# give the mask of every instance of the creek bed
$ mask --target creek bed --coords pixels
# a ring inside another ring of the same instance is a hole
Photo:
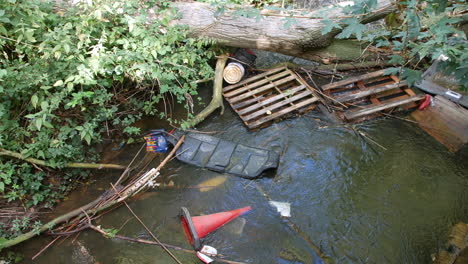
[[[443,146],[413,124],[395,119],[377,119],[356,127],[388,150],[385,150],[361,137],[348,127],[330,124],[319,120],[322,116],[316,112],[310,112],[304,116],[287,120],[255,132],[248,132],[234,112],[227,108],[223,116],[213,115],[198,127],[203,131],[225,131],[214,135],[224,139],[252,146],[265,147],[280,152],[287,146],[277,171],[269,171],[254,182],[228,174],[224,183],[209,191],[191,187],[221,174],[175,161],[170,162],[162,171],[162,177],[172,180],[178,188],[152,189],[129,204],[161,241],[190,248],[177,216],[181,206],[187,207],[193,215],[208,214],[251,205],[253,210],[207,236],[205,243],[213,246],[228,259],[250,263],[322,263],[304,239],[295,233],[271,206],[255,185],[260,186],[273,200],[291,203],[291,220],[328,255],[338,263],[429,263],[431,254],[444,244],[451,226],[460,221],[468,222],[468,152],[466,147],[456,154],[449,153]],[[105,238],[93,231],[85,231],[77,239],[99,263],[174,263],[160,247]],[[65,243],[51,247],[37,259],[35,263],[81,263],[76,256],[76,247],[68,239]],[[124,206],[102,217],[96,224],[106,228],[119,228],[132,216]],[[130,220],[118,234],[152,240],[137,220]],[[51,238],[42,237],[23,245],[26,256],[36,253]],[[183,263],[200,263],[194,255],[173,251]],[[140,147],[135,144],[127,147],[121,160],[130,160]],[[118,178],[117,172],[109,177]]]

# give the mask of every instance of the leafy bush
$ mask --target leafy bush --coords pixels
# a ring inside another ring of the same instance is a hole
[[[389,15],[386,26],[382,24],[380,29],[370,30],[359,22],[358,17],[351,17],[336,21],[324,20],[327,26],[322,33],[326,34],[336,27],[344,29],[336,38],[347,38],[354,36],[358,39],[372,43],[377,47],[389,47],[396,53],[391,56],[390,62],[401,65],[400,71],[403,79],[405,79],[411,84],[421,79],[422,72],[419,67],[423,63],[429,63],[437,59],[443,54],[448,59],[440,64],[441,68],[459,78],[463,87],[468,90],[468,43],[465,33],[457,28],[458,24],[462,21],[461,11],[466,10],[466,4],[453,2],[449,6],[447,1],[434,0],[426,1],[409,0],[398,2],[398,12]],[[377,6],[377,0],[362,0],[347,9],[349,14],[356,15],[368,13]]]
[[[95,160],[96,156],[88,150],[88,145],[101,141],[101,133],[117,128],[129,135],[140,134],[139,129],[130,126],[144,115],[159,115],[163,118],[165,113],[158,110],[158,104],[169,95],[181,103],[188,97],[197,95],[195,80],[211,78],[213,71],[208,62],[215,53],[206,48],[211,45],[210,41],[196,41],[188,37],[186,29],[180,26],[171,26],[170,21],[177,15],[164,1],[110,0],[62,1],[5,0],[0,3],[0,148],[20,153],[24,156],[46,160],[56,168],[61,168],[68,162]],[[0,191],[5,193],[4,198],[26,200],[25,207],[56,197],[46,179],[50,171],[42,172],[28,164],[1,157],[0,162]]]

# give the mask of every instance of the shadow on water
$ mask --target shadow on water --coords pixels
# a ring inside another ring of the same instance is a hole
[[[283,154],[278,170],[268,172],[253,183],[246,179],[230,176],[220,186],[207,191],[192,187],[221,174],[174,161],[170,162],[161,172],[165,182],[173,181],[176,188],[154,189],[131,201],[130,205],[161,241],[190,248],[177,216],[181,206],[187,207],[194,216],[229,210],[250,205],[253,210],[206,237],[205,243],[215,247],[228,259],[251,263],[321,263],[307,242],[289,227],[256,187],[260,186],[273,200],[291,203],[291,220],[316,244],[337,263],[430,263],[430,257],[446,240],[446,235],[453,224],[460,221],[468,222],[468,196],[466,190],[468,186],[468,152],[466,148],[456,154],[451,154],[441,145],[414,125],[399,120],[383,119],[359,125],[360,129],[388,150],[383,149],[358,136],[352,129],[324,123],[318,113],[311,112],[302,117],[287,120],[258,131],[249,132],[229,108],[223,116],[213,115],[199,127],[204,131],[223,131],[215,136],[252,146],[266,147]],[[101,263],[172,263],[170,257],[158,247],[131,243],[114,239],[106,239],[91,230],[80,234],[77,240],[86,247],[95,260]],[[96,224],[106,228],[118,228],[124,236],[152,239],[123,206],[101,218]],[[37,259],[37,263],[81,263],[76,257],[76,247],[69,238],[64,244],[53,246]],[[35,253],[47,243],[41,238],[25,245],[25,251]],[[129,161],[140,147],[131,145],[126,147],[120,159]],[[198,263],[196,257],[175,251],[178,258],[184,263]],[[155,126],[148,121],[147,127]]]

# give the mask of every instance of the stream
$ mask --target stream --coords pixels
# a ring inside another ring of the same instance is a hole
[[[223,131],[215,136],[247,145],[268,148],[283,154],[277,171],[266,171],[261,177],[253,181],[230,175],[224,175],[174,160],[166,165],[159,176],[166,182],[172,181],[177,188],[158,188],[150,190],[129,202],[133,210],[161,241],[190,249],[178,217],[181,206],[187,207],[193,215],[209,214],[249,206],[253,208],[250,212],[234,220],[206,237],[203,243],[215,247],[226,259],[250,263],[323,263],[304,238],[298,235],[269,203],[266,197],[259,191],[259,186],[272,200],[291,203],[291,221],[327,255],[337,263],[430,263],[432,254],[445,245],[450,227],[460,221],[468,222],[468,151],[466,147],[454,155],[414,124],[393,118],[378,119],[355,126],[381,146],[359,136],[349,127],[326,122],[317,110],[298,117],[288,119],[258,131],[249,132],[227,104],[224,115],[212,115],[199,126],[200,131]],[[175,263],[160,247],[106,238],[93,231],[84,231],[72,243],[74,237],[48,248],[34,263]],[[105,228],[118,228],[121,235],[151,240],[150,236],[123,206],[105,215],[95,223]],[[96,178],[96,182],[83,191],[72,194],[68,201],[59,206],[55,213],[63,212],[79,206],[98,195],[119,177],[119,172],[106,171]],[[29,258],[51,241],[50,237],[42,236],[22,245],[23,253]],[[128,163],[139,149],[141,144],[130,144],[112,162]],[[201,263],[195,255],[173,250],[174,254],[184,263]],[[217,177],[217,187],[197,188],[198,184]],[[153,120],[144,123],[144,128],[159,128]],[[93,259],[83,258],[83,248]],[[159,159],[150,165],[156,167]]]

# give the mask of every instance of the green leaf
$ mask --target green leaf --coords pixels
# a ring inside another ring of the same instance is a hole
[[[359,22],[356,18],[351,19],[353,20],[348,20],[349,22],[348,26],[345,27],[341,33],[337,35],[337,38],[341,38],[344,39],[349,38],[353,35],[355,35],[358,40],[361,40],[363,32],[366,30],[366,26],[360,23]]]
[[[41,129],[43,120],[40,118],[36,119],[35,120],[35,125],[38,131],[42,130]]]
[[[61,86],[65,83],[61,80],[56,81],[53,85],[55,87]]]
[[[42,157],[40,158],[45,159],[45,156],[43,151],[41,150],[40,149],[37,153],[37,157]]]
[[[42,101],[41,104],[41,108],[44,112],[49,106],[49,103],[46,101]]]
[[[329,19],[325,20],[321,20],[321,21],[325,26],[322,28],[321,33],[323,35],[324,35],[330,32],[335,28],[342,29],[342,27],[337,23],[333,20]]]
[[[422,72],[418,70],[413,70],[408,68],[404,68],[403,71],[402,75],[402,79],[406,80],[409,86],[413,86],[414,83],[419,82],[422,78]]]
[[[385,69],[384,74],[385,75],[396,75],[400,72],[400,68],[392,67],[390,68]]]
[[[401,65],[404,64],[404,60],[402,56],[398,55],[392,55],[390,60],[388,62],[390,63],[397,64]]]
[[[35,93],[31,98],[31,102],[34,108],[38,107],[37,106],[38,100],[39,100],[37,95]]]
[[[91,141],[91,137],[90,134],[86,134],[84,137],[84,138],[88,145],[90,145]]]

